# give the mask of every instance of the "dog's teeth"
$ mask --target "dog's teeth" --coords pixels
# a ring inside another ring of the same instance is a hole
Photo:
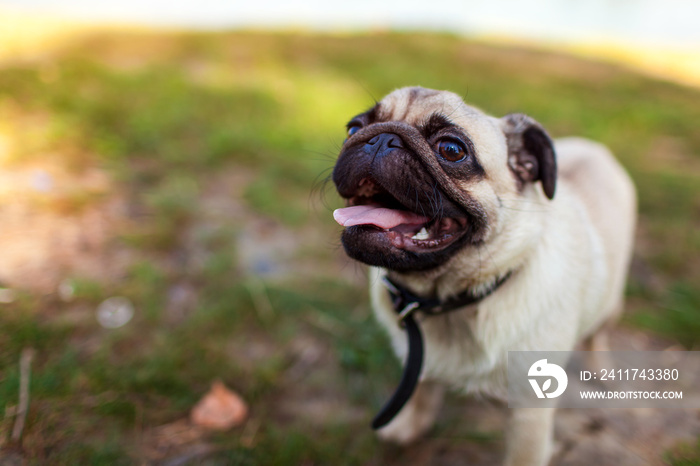
[[[424,226],[420,231],[413,236],[412,239],[417,240],[425,240],[429,238],[430,236],[428,232]]]

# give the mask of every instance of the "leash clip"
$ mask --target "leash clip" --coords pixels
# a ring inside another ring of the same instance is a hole
[[[394,308],[397,308],[402,305],[405,299],[405,295],[394,284],[388,277],[384,276],[382,280],[385,286],[392,296]],[[404,320],[422,305],[417,301],[411,301],[403,307],[397,316],[397,322],[400,326],[405,327]]]
[[[397,321],[400,325],[404,325],[403,321],[417,309],[421,306],[418,302],[411,302],[405,306],[397,316]]]
[[[384,285],[390,292],[391,293],[396,296],[400,295],[399,291],[389,279],[387,276],[382,276],[382,281]]]

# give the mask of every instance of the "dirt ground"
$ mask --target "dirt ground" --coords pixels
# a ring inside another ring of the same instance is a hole
[[[651,409],[559,409],[555,421],[555,452],[550,465],[575,466],[643,466],[669,464],[663,460],[665,452],[680,442],[691,442],[700,435],[700,414],[691,410]],[[397,464],[450,466],[499,464],[503,456],[503,430],[507,423],[508,409],[488,401],[466,400],[451,395],[443,408],[435,428],[423,439],[407,447],[385,447],[372,464]],[[331,391],[306,390],[300,381],[304,374],[321,371],[332,373],[339,371],[332,359],[323,356],[328,353],[322,342],[304,339],[299,346],[296,362],[284,378],[287,386],[296,388],[287,390],[277,413],[282,423],[286,419],[303,419],[310,425],[321,427],[326,423],[340,420],[355,421],[367,414],[358,411]],[[206,442],[206,432],[192,426],[185,418],[144,432],[143,440],[148,456],[157,464],[173,466],[204,458],[216,452],[216,448]],[[612,334],[615,349],[660,349],[667,344],[634,330],[617,329]],[[254,418],[249,421],[242,434],[252,445],[263,420]],[[253,350],[261,358],[271,349],[262,344]],[[450,428],[461,431],[458,436],[451,433]],[[464,431],[483,433],[467,435],[464,439]]]

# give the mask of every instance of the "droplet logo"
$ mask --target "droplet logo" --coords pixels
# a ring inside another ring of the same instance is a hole
[[[538,398],[555,398],[560,396],[565,390],[568,384],[568,376],[562,367],[556,364],[547,362],[547,359],[541,359],[532,364],[528,372],[528,377],[536,377],[528,379]],[[547,391],[551,388],[553,378],[557,383],[555,390],[551,392]],[[541,386],[537,379],[544,379]]]

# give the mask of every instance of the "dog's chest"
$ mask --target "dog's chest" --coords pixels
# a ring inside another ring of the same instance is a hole
[[[423,374],[426,379],[440,380],[450,385],[455,389],[467,393],[485,393],[495,396],[505,396],[504,390],[507,361],[485,348],[473,337],[478,330],[475,310],[461,315],[430,317],[421,322],[426,345],[425,362]]]
[[[423,334],[425,351],[423,368],[421,379],[440,381],[459,391],[469,393],[487,393],[499,397],[505,386],[506,361],[492,353],[487,352],[474,337],[477,327],[475,315],[468,313],[458,313],[436,316],[417,316]],[[373,306],[376,318],[388,332],[394,351],[401,360],[406,360],[408,348],[407,338],[403,329],[397,324],[396,314],[382,289],[373,292]]]

